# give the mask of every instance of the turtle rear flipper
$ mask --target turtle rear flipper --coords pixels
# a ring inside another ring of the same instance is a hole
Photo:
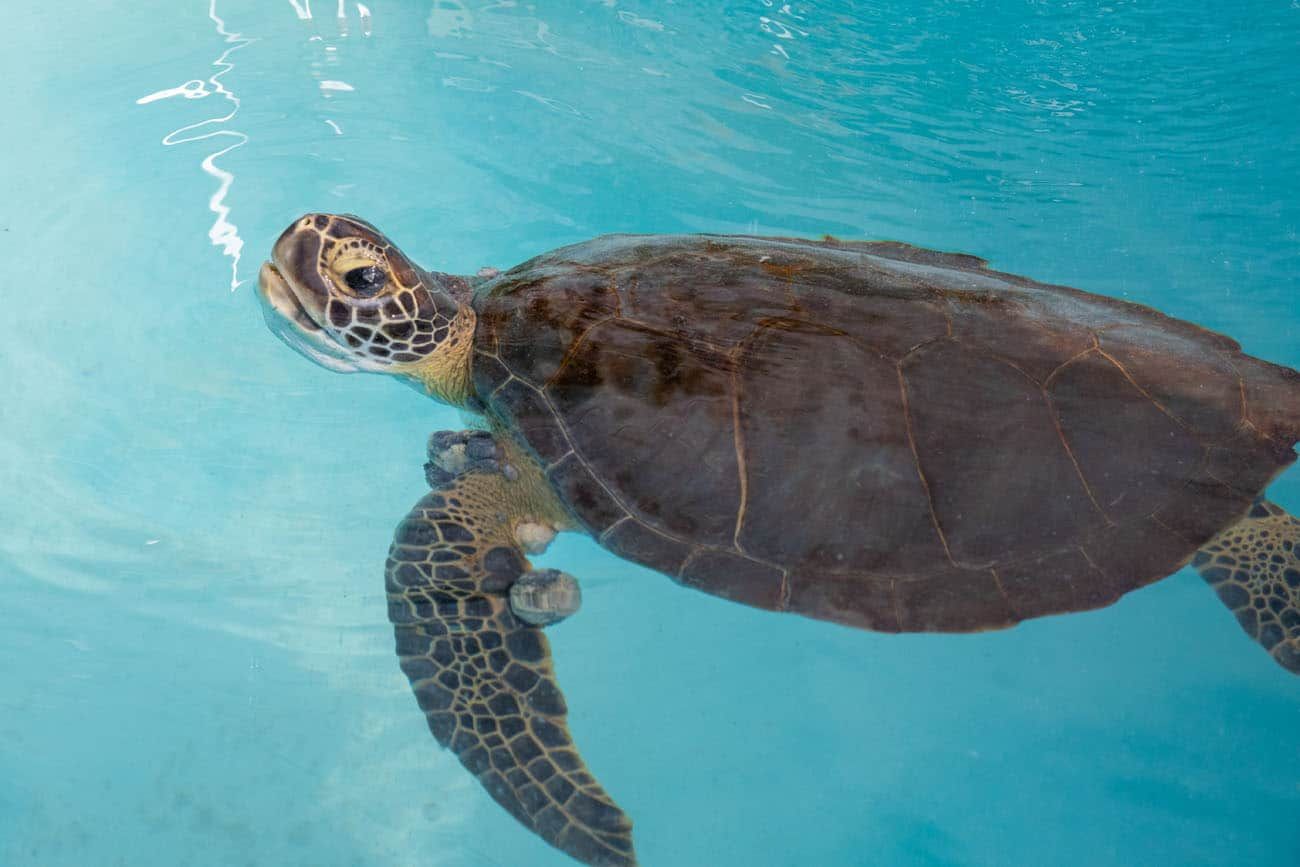
[[[1193,564],[1236,616],[1243,629],[1266,649],[1281,666],[1300,675],[1300,521],[1279,507],[1261,499],[1243,519],[1217,536],[1194,557]]]
[[[566,723],[567,708],[553,672],[548,641],[540,628],[525,623],[510,610],[509,588],[529,566],[499,511],[510,495],[502,474],[471,471],[423,497],[398,527],[385,569],[389,614],[395,629],[397,654],[436,740],[451,749],[498,803],[549,843],[592,867],[636,867],[629,820],[589,772],[572,741]]]

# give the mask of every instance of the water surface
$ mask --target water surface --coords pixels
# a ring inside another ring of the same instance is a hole
[[[467,867],[571,864],[513,823],[431,739],[393,658],[380,578],[391,529],[422,492],[423,437],[461,419],[391,381],[329,374],[290,353],[265,331],[250,282],[276,233],[303,210],[348,211],[371,218],[425,266],[464,274],[605,232],[753,232],[895,239],[982,255],[1001,268],[1138,301],[1232,334],[1254,355],[1300,367],[1300,115],[1295,70],[1300,14],[1296,4],[861,2],[343,2],[104,2],[35,5],[9,16],[0,101],[7,128],[0,171],[0,241],[6,318],[0,361],[0,863],[15,867],[286,864]],[[681,589],[578,538],[562,538],[542,560],[584,580],[585,611],[551,634],[575,734],[591,767],[637,823],[638,849],[646,865],[1251,865],[1300,859],[1300,684],[1269,660],[1190,570],[1102,610],[978,636],[881,636],[753,611]],[[1300,474],[1290,473],[1270,496],[1300,512]]]

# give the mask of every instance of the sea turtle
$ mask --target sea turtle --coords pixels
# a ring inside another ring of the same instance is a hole
[[[1300,522],[1260,497],[1268,483],[1295,459],[1300,430],[1300,373],[1244,355],[1233,340],[1141,306],[991,270],[978,258],[892,243],[737,236],[606,236],[538,256],[506,272],[464,278],[420,269],[372,225],[355,217],[311,213],[286,229],[261,273],[260,290],[269,326],[296,349],[334,370],[394,373],[435,398],[481,416],[484,430],[433,436],[428,493],[398,526],[385,571],[399,659],[434,734],[521,823],[578,860],[593,865],[634,865],[631,823],[587,770],[571,741],[546,639],[539,627],[577,608],[573,579],[554,570],[532,571],[526,558],[561,530],[585,532],[607,549],[694,588],[748,605],[886,632],[964,632],[1005,628],[1027,618],[1098,608],[1192,563],[1278,664],[1300,673]]]

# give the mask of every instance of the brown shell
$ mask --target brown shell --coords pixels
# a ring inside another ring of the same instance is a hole
[[[606,548],[694,587],[743,603],[885,631],[962,631],[1001,627],[1033,616],[1098,607],[1178,569],[1206,541],[1241,515],[1272,478],[1296,458],[1292,447],[1300,435],[1300,374],[1244,355],[1234,341],[1143,307],[987,270],[981,260],[894,244],[709,236],[611,236],[555,251],[527,262],[480,289],[473,373],[476,392],[488,410],[518,429],[577,518]]]

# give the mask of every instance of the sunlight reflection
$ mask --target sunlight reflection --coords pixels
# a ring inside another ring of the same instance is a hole
[[[242,284],[238,271],[244,243],[235,224],[229,220],[230,209],[225,200],[234,180],[234,175],[218,166],[216,160],[245,144],[250,139],[245,133],[227,128],[208,129],[229,123],[238,112],[241,100],[221,84],[220,79],[235,67],[229,59],[232,54],[255,40],[227,31],[225,23],[216,13],[216,0],[210,0],[208,16],[215,23],[217,32],[229,46],[211,65],[219,69],[205,81],[191,80],[178,87],[164,89],[137,99],[136,104],[142,105],[177,96],[193,99],[216,95],[230,103],[231,109],[225,115],[209,118],[174,130],[162,139],[162,145],[169,146],[217,138],[230,139],[228,144],[205,157],[200,164],[203,171],[217,179],[219,189],[209,198],[208,207],[217,216],[208,234],[213,245],[222,248],[223,254],[231,259],[231,279],[230,288],[232,292]]]
[[[807,17],[795,11],[788,2],[779,7],[774,14],[780,18],[766,15],[759,16],[760,29],[765,33],[779,40],[791,40],[809,37],[810,32],[797,26],[793,22],[805,22]],[[790,55],[781,41],[771,43],[771,53],[778,55],[787,60],[791,59]],[[775,0],[762,0],[763,5],[770,9],[775,7]]]

